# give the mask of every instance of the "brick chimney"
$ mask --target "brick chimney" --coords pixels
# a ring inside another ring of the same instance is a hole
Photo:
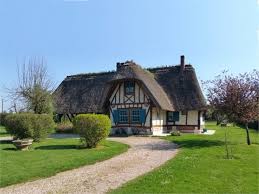
[[[117,62],[116,65],[117,71],[125,67],[133,65],[136,65],[134,61],[132,60],[128,60],[125,62],[121,62],[123,63]]]
[[[183,55],[181,55],[180,62],[180,73],[182,74],[185,68],[185,56]]]
[[[120,68],[124,66],[124,63],[117,62],[116,67],[117,72]]]

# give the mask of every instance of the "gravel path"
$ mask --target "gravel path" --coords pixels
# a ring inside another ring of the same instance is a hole
[[[164,163],[168,160],[175,156],[178,150],[176,145],[172,143],[156,138],[146,137],[128,137],[126,138],[108,138],[111,140],[118,141],[130,145],[131,147],[127,152],[102,162],[59,173],[57,175],[47,178],[41,179],[31,182],[24,183],[11,186],[0,189],[0,193],[23,193],[25,194],[34,193],[105,193],[110,190],[118,187],[130,180],[131,180],[143,174],[148,172]]]

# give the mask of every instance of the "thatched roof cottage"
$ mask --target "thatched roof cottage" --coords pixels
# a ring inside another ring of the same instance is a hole
[[[57,108],[57,112],[60,116],[66,115],[70,118],[81,113],[101,113],[109,115],[112,122],[112,133],[131,133],[136,134],[143,133],[160,134],[176,129],[187,132],[193,132],[201,130],[204,126],[203,114],[206,108],[206,102],[200,87],[193,67],[189,64],[185,64],[184,60],[184,56],[181,56],[181,65],[144,69],[132,61],[127,61],[123,63],[117,63],[117,69],[113,72],[96,73],[82,74],[67,76],[58,87],[54,93]]]

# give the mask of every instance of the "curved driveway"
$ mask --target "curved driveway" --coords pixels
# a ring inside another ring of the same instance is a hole
[[[14,185],[0,189],[0,193],[25,193],[23,194],[35,193],[105,193],[110,190],[118,187],[130,180],[150,171],[164,163],[175,156],[178,150],[176,145],[174,144],[158,138],[146,137],[128,137],[126,138],[108,138],[111,140],[121,142],[130,145],[131,147],[128,151],[124,153],[107,160],[75,169],[59,173],[54,176],[47,178],[45,178],[30,182]]]

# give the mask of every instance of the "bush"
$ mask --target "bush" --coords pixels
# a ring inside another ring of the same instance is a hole
[[[55,124],[53,120],[52,115],[42,114],[33,114],[35,115],[35,119],[31,121],[35,121],[33,123],[33,139],[36,141],[40,141],[38,140],[43,139],[47,137],[53,130],[55,126]]]
[[[9,114],[7,113],[0,113],[0,125],[5,126],[6,120],[6,116]]]
[[[72,133],[74,132],[73,128],[73,124],[70,122],[60,122],[62,123],[58,123],[55,129],[56,133]]]
[[[95,114],[80,114],[75,117],[73,121],[74,128],[76,132],[80,135],[81,142],[82,142],[84,147],[91,148],[96,147],[100,141],[106,138],[109,134],[109,133],[111,126],[111,122],[108,116],[107,115]]]
[[[20,113],[18,114],[11,114],[6,117],[6,121],[5,125],[8,133],[9,133],[19,139],[29,138],[33,138],[35,142],[36,141],[40,141],[39,140],[47,137],[50,132],[51,134],[53,127],[54,129],[54,122],[52,118],[52,116],[45,114],[40,114],[24,113]]]
[[[176,130],[178,131],[173,131],[170,133],[172,137],[173,136],[181,136],[181,135],[180,131]]]

